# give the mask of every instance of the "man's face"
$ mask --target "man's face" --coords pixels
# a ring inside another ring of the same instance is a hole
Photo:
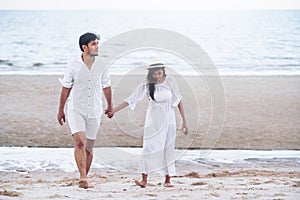
[[[89,42],[87,48],[87,53],[91,56],[98,56],[98,49],[99,43],[97,38],[96,40],[92,41]]]

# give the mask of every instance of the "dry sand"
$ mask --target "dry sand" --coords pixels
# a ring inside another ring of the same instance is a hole
[[[49,171],[45,172],[18,172],[12,173],[0,172],[0,199],[4,200],[19,199],[70,199],[74,200],[85,199],[170,199],[218,199],[222,200],[233,199],[282,200],[298,200],[300,197],[300,177],[299,164],[279,164],[278,161],[275,162],[256,163],[254,168],[240,164],[231,164],[215,165],[178,162],[176,163],[178,175],[170,180],[176,186],[173,188],[167,188],[163,187],[163,177],[155,176],[150,176],[148,185],[145,189],[134,185],[134,179],[139,179],[141,175],[111,170],[92,170],[89,176],[89,181],[93,184],[94,188],[88,189],[82,189],[78,188],[78,172],[72,172]]]

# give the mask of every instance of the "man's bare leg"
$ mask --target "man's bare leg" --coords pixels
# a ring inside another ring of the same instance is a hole
[[[80,132],[73,134],[74,146],[74,154],[76,162],[80,175],[80,179],[85,179],[87,178],[86,173],[86,157],[85,142],[86,138],[85,137],[85,133],[83,132]]]
[[[87,161],[85,144],[86,140],[85,133],[83,132],[80,132],[73,134],[74,145],[75,151],[74,149],[74,154],[76,162],[80,175],[79,187],[81,188],[85,188],[85,189],[90,187],[88,184],[87,180],[86,167],[86,163]]]
[[[93,157],[93,149],[95,141],[96,140],[92,140],[88,139],[86,141],[86,175],[87,175],[90,169],[92,163]]]

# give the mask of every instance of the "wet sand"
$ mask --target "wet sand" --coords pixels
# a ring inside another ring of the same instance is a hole
[[[204,79],[197,77],[191,77],[177,78],[179,87],[183,96],[183,103],[187,117],[190,135],[186,136],[180,131],[180,119],[177,111],[178,125],[178,131],[176,144],[177,148],[205,148],[228,149],[300,149],[300,77],[296,76],[222,76],[225,97],[220,93],[213,96]],[[0,102],[1,106],[0,115],[0,146],[35,146],[58,147],[73,147],[67,124],[62,127],[57,123],[56,118],[61,87],[58,81],[58,76],[24,76],[15,75],[11,76],[0,76]],[[143,125],[147,100],[147,98],[136,107],[135,111],[123,110],[110,121],[103,114],[101,128],[95,146],[123,146],[138,147],[142,146]],[[112,81],[114,105],[118,104],[133,91],[136,86],[143,80],[144,76],[113,76]],[[212,99],[224,99],[225,115],[218,113],[214,113]],[[212,116],[220,117],[224,124],[217,124],[218,127],[213,127]]]

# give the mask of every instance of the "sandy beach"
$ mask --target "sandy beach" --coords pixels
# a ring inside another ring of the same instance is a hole
[[[215,97],[214,98],[225,98],[225,107],[224,124],[220,133],[215,133],[212,138],[207,134],[209,129],[213,129],[211,120],[212,114],[212,99],[209,88],[203,79],[191,76],[177,79],[183,97],[183,101],[187,117],[190,134],[186,137],[179,129],[176,144],[177,148],[206,148],[229,149],[300,149],[300,76],[226,76],[222,77],[225,96]],[[56,118],[61,87],[58,80],[59,76],[0,76],[1,109],[0,114],[0,146],[20,146],[73,147],[67,124],[62,127],[58,125]],[[117,114],[112,121],[103,116],[101,128],[95,146],[115,146],[140,147],[142,143],[143,125],[147,101],[146,99],[133,111],[127,109]],[[118,104],[131,93],[134,89],[143,80],[143,76],[113,76],[112,81],[114,106]],[[177,126],[180,130],[180,120]],[[222,115],[214,112],[215,116]]]
[[[124,172],[111,169],[92,169],[89,179],[95,188],[85,189],[78,188],[78,172],[63,172],[58,170],[27,172],[0,172],[0,199],[4,200],[13,199],[73,199],[75,200],[84,199],[177,199],[181,200],[188,199],[253,199],[264,200],[268,199],[277,200],[297,200],[300,196],[300,177],[299,164],[277,160],[266,162],[256,162],[256,164],[236,164],[181,162],[177,161],[176,166],[178,175],[172,178],[173,188],[167,188],[163,187],[163,178],[159,176],[150,176],[148,185],[145,189],[134,185],[134,179],[139,179],[140,174]]]
[[[0,199],[146,199],[273,199],[279,200],[288,199],[295,200],[300,198],[300,169],[298,160],[272,159],[268,160],[251,160],[244,163],[222,163],[203,161],[176,161],[177,176],[173,177],[174,188],[166,188],[162,186],[162,176],[150,176],[148,187],[142,189],[134,185],[134,179],[139,179],[140,175],[132,172],[126,172],[111,168],[97,169],[92,167],[89,178],[94,187],[86,190],[78,188],[78,172],[66,172],[58,170],[35,171],[17,170],[10,172],[0,171]],[[222,132],[211,137],[207,133],[210,128],[212,112],[212,96],[204,80],[198,77],[185,77],[179,81],[190,130],[190,134],[186,136],[178,129],[176,148],[181,149],[198,149],[202,148],[227,149],[258,149],[262,150],[287,149],[300,150],[300,78],[296,76],[226,76],[222,77],[226,112]],[[58,81],[59,76],[0,76],[1,105],[0,118],[0,146],[57,147],[73,147],[67,124],[62,127],[57,124],[56,117],[60,91],[61,87]],[[102,126],[96,142],[96,147],[141,147],[142,143],[143,118],[147,99],[137,106],[135,111],[124,110],[112,120],[102,117]],[[122,101],[141,81],[143,77],[119,76],[113,76],[112,79],[115,105]],[[128,161],[116,158],[115,165],[133,165]]]

